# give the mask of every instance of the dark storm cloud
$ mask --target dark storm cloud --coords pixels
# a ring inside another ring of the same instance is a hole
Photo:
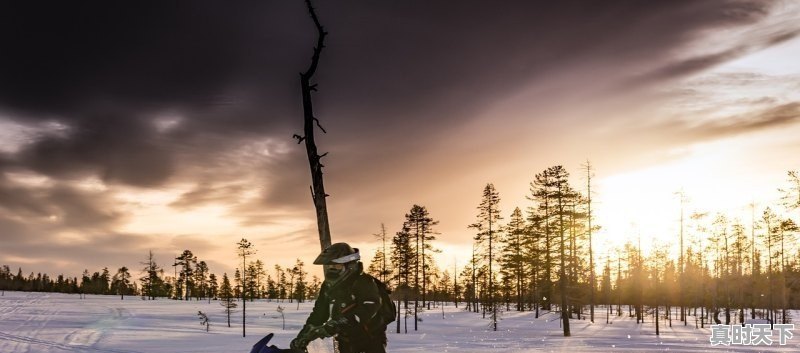
[[[43,186],[24,186],[6,179],[0,179],[0,211],[5,214],[14,215],[18,218],[31,223],[43,222],[51,226],[63,227],[69,229],[100,229],[110,227],[122,220],[124,216],[115,206],[113,202],[105,192],[84,191],[65,185],[60,184]]]
[[[42,174],[60,178],[72,178],[84,176],[97,176],[107,183],[120,183],[137,186],[156,186],[164,182],[171,175],[173,166],[171,158],[172,152],[152,134],[148,130],[143,121],[134,116],[121,116],[116,113],[82,119],[71,124],[68,129],[67,136],[62,137],[46,138],[21,151],[18,157],[20,164]]]
[[[58,178],[81,171],[97,174],[107,181],[150,187],[165,183],[186,160],[176,160],[176,148],[185,147],[196,156],[220,151],[243,135],[259,134],[286,136],[299,125],[297,75],[308,63],[314,32],[301,1],[273,1],[226,4],[204,1],[112,4],[104,2],[58,3],[17,3],[7,6],[1,18],[4,53],[0,60],[0,107],[19,120],[56,120],[74,130],[67,138],[46,138],[28,147],[16,160],[18,164]],[[340,139],[362,138],[371,141],[402,141],[404,133],[414,133],[418,138],[438,134],[449,122],[467,120],[491,101],[515,91],[544,75],[582,65],[608,69],[636,61],[659,60],[703,30],[755,22],[767,13],[770,1],[581,2],[518,2],[499,6],[492,2],[470,1],[457,3],[344,1],[319,3],[319,14],[331,34],[320,69],[318,107],[324,123],[334,127]],[[163,111],[174,111],[186,118],[176,132],[159,136],[149,120]],[[220,134],[228,139],[207,139]]]

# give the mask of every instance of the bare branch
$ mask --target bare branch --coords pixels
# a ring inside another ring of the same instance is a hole
[[[315,11],[312,5],[310,0],[306,0],[306,4],[310,15],[317,29],[318,33],[318,39],[317,44],[314,48],[314,52],[312,58],[312,62],[306,72],[302,74],[304,77],[309,78],[315,73],[319,60],[320,55],[324,46],[324,37],[328,34],[320,23]]]
[[[317,126],[323,133],[327,133],[326,131],[321,125],[318,119],[317,118],[313,118],[313,119]]]

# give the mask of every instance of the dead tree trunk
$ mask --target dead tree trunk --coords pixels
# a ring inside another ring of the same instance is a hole
[[[324,47],[324,39],[327,34],[318,19],[310,0],[305,0],[307,7],[318,33],[317,43],[313,51],[311,64],[306,71],[300,74],[304,120],[304,136],[296,135],[292,136],[297,140],[298,144],[304,141],[306,148],[312,179],[311,193],[315,208],[321,248],[324,249],[331,244],[331,240],[326,201],[327,194],[324,189],[322,167],[320,160],[328,153],[318,154],[314,136],[314,124],[325,134],[325,129],[321,126],[318,119],[314,116],[311,96],[317,85],[310,82],[317,68],[321,52]]]

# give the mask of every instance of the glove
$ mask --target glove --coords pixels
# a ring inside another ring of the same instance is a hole
[[[291,341],[290,346],[291,351],[295,353],[307,353],[307,347],[309,343],[305,338],[301,337],[297,337]]]
[[[324,332],[325,336],[323,337],[330,337],[335,335],[343,331],[346,327],[350,326],[350,322],[348,321],[346,317],[338,317],[340,318],[329,320],[319,328]]]
[[[314,332],[315,327],[311,325],[305,325],[298,334],[296,338],[291,341],[290,345],[290,349],[295,352],[300,352],[304,353],[307,352],[307,347],[310,342],[317,338],[313,336],[312,330]]]

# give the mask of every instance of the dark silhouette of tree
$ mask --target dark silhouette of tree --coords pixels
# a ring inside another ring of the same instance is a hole
[[[207,265],[205,261],[199,261],[196,263],[195,270],[193,276],[193,282],[196,290],[194,292],[194,297],[198,300],[205,297],[208,293],[208,274],[209,270]]]
[[[429,241],[435,240],[435,232],[432,227],[437,225],[438,221],[433,220],[424,206],[413,205],[410,211],[405,216],[404,228],[408,229],[410,234],[414,241],[414,281],[415,301],[414,305],[415,327],[415,332],[417,329],[417,307],[419,306],[418,297],[421,293],[422,299],[422,307],[426,306],[429,277],[428,270],[432,261],[431,252],[435,251]],[[424,253],[428,249],[428,254]]]
[[[109,271],[107,267],[104,267],[100,275],[98,285],[98,289],[96,294],[109,294],[110,292],[111,276]]]
[[[513,290],[518,311],[524,311],[525,288],[527,287],[526,279],[527,265],[530,261],[526,254],[526,250],[530,247],[529,243],[530,241],[526,223],[521,210],[517,206],[512,213],[506,227],[505,236],[501,257],[502,269],[504,276],[509,278],[513,284]]]
[[[553,229],[554,206],[552,197],[553,178],[547,170],[535,175],[534,180],[530,184],[530,195],[528,199],[536,202],[536,205],[529,210],[529,222],[533,227],[532,231],[535,237],[540,238],[542,245],[539,249],[541,253],[539,257],[539,262],[535,268],[537,272],[541,267],[541,278],[534,277],[534,283],[541,283],[536,287],[541,289],[536,299],[542,298],[542,308],[546,310],[551,310],[551,305],[553,296],[553,269],[554,265],[553,256],[555,252],[555,239],[553,235]]]
[[[220,304],[224,309],[227,317],[227,321],[228,327],[231,327],[230,321],[231,315],[234,311],[237,306],[235,299],[235,295],[232,288],[230,281],[226,273],[224,273],[221,285],[219,291],[220,300]]]
[[[732,233],[733,241],[731,245],[733,254],[733,259],[732,263],[734,267],[732,272],[735,277],[733,280],[737,288],[736,293],[736,301],[739,312],[738,316],[740,325],[745,323],[745,308],[746,304],[745,291],[745,283],[747,283],[744,277],[744,265],[747,261],[748,248],[752,245],[749,243],[743,226],[738,221],[732,225]]]
[[[307,273],[304,269],[304,262],[297,258],[295,266],[291,270],[292,275],[294,284],[293,285],[293,293],[292,297],[297,300],[298,306],[299,310],[299,304],[305,299],[308,285],[306,282]]]
[[[679,249],[678,272],[678,290],[679,296],[678,303],[680,307],[680,320],[684,322],[684,326],[687,326],[688,322],[686,318],[684,292],[682,289],[684,285],[684,232],[684,206],[687,201],[687,199],[682,189],[674,194],[679,195],[680,202],[679,235]]]
[[[386,284],[388,276],[391,274],[391,270],[387,267],[386,258],[387,253],[386,244],[387,236],[385,224],[381,222],[381,227],[380,232],[373,235],[381,241],[382,246],[378,253],[376,254],[376,258],[380,260],[380,266],[379,271],[370,271],[376,274],[379,279]],[[380,255],[378,258],[378,254]]]
[[[792,234],[798,231],[798,226],[792,219],[783,219],[777,227],[778,228],[774,234],[776,243],[780,244],[778,251],[780,258],[780,280],[781,324],[787,324],[787,297],[786,290],[787,282],[786,275],[787,271],[786,260],[786,243],[795,243]]]
[[[206,295],[208,299],[209,304],[213,298],[215,301],[218,297],[219,284],[216,276],[214,273],[210,273],[208,278],[208,282],[207,293]]]
[[[780,223],[777,216],[769,206],[762,212],[762,220],[764,224],[766,233],[762,236],[767,248],[767,258],[768,300],[769,319],[771,325],[771,329],[773,329],[774,319],[774,295],[773,291],[774,287],[773,266],[773,249],[775,237],[775,227]]]
[[[241,299],[243,295],[243,285],[241,272],[239,268],[236,268],[234,274],[234,283],[235,285],[233,289],[234,291],[235,297]]]
[[[155,261],[153,253],[151,249],[148,253],[148,259],[144,262],[140,262],[140,264],[145,266],[142,270],[144,276],[139,278],[142,285],[142,296],[151,299],[149,300],[154,300],[159,293],[163,282],[159,276],[159,272],[160,268]]]
[[[175,264],[181,268],[179,275],[179,281],[181,284],[180,288],[184,291],[176,293],[176,296],[188,301],[193,288],[193,275],[197,261],[196,256],[189,250],[184,250],[182,254],[177,257]]]
[[[11,273],[10,269],[8,265],[3,265],[0,269],[0,296],[4,296],[5,290],[11,287],[12,279],[13,277]]]
[[[592,164],[587,160],[584,166],[586,173],[587,182],[586,199],[585,201],[587,209],[587,227],[589,246],[589,260],[590,282],[590,322],[594,323],[595,292],[596,285],[595,280],[594,258],[592,238],[592,195],[591,188],[592,184],[591,181],[593,174]]]
[[[493,261],[495,248],[500,226],[499,221],[502,219],[499,207],[500,198],[492,183],[488,183],[483,190],[481,204],[477,207],[479,211],[477,218],[477,222],[468,226],[478,231],[475,239],[478,243],[486,247],[486,257],[488,260],[487,277],[487,299],[490,306],[492,326],[493,330],[497,331],[497,308],[494,296],[495,292],[493,273]]]
[[[312,84],[311,81],[318,67],[320,56],[324,47],[324,41],[327,34],[320,22],[310,0],[306,0],[307,9],[317,30],[318,37],[316,46],[314,48],[310,66],[300,76],[304,117],[304,136],[294,135],[298,143],[305,141],[306,150],[312,178],[311,194],[315,206],[321,249],[324,249],[331,245],[331,238],[327,210],[326,199],[329,195],[325,193],[321,159],[328,153],[318,154],[314,136],[314,124],[325,133],[313,111],[312,96],[312,91],[317,91],[317,84]]]
[[[242,273],[243,277],[241,281],[243,287],[241,292],[242,294],[242,329],[243,337],[246,337],[246,299],[245,295],[248,291],[247,285],[246,270],[246,261],[248,256],[254,255],[256,251],[252,243],[243,237],[237,244],[237,256],[242,259],[242,268],[245,269]]]
[[[276,277],[278,279],[277,284],[277,297],[280,301],[286,299],[289,295],[288,282],[286,278],[286,272],[279,265],[275,265]]]
[[[386,262],[387,257],[382,248],[378,248],[373,258],[370,262],[368,266],[366,271],[383,282],[387,284],[387,280],[392,273],[390,264]]]
[[[567,232],[570,228],[570,220],[574,215],[574,211],[570,206],[576,203],[579,196],[570,186],[568,180],[569,174],[561,165],[548,168],[545,172],[549,177],[550,183],[546,189],[549,194],[548,199],[553,200],[552,204],[555,217],[555,228],[559,237],[559,259],[560,263],[559,270],[560,308],[562,320],[564,336],[570,336],[569,317],[569,308],[567,296],[567,281],[568,281],[566,269],[567,263],[566,249],[567,245],[565,237]]]
[[[411,241],[412,237],[405,222],[402,229],[396,233],[392,239],[390,259],[396,269],[392,276],[396,286],[393,294],[396,300],[402,300],[403,304],[403,310],[408,310],[411,290],[411,274],[416,262],[417,258]],[[398,316],[396,319],[396,332],[400,334],[400,306],[398,303]]]
[[[112,288],[116,288],[116,294],[120,295],[122,300],[124,300],[124,295],[129,291],[130,281],[131,276],[129,272],[128,268],[123,266],[124,267],[119,268],[117,273],[113,276]]]

